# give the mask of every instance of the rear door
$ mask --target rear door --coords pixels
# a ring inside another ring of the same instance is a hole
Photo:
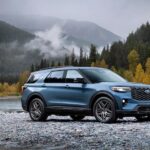
[[[63,106],[65,102],[65,98],[64,93],[66,90],[65,77],[64,79],[65,71],[63,70],[54,70],[56,71],[51,71],[49,75],[47,77],[44,82],[45,82],[43,88],[43,92],[41,93],[43,93],[49,107],[50,106]]]

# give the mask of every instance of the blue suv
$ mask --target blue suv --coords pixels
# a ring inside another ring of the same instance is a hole
[[[32,73],[27,81],[23,87],[22,104],[23,109],[29,112],[30,116],[33,121],[45,121],[49,115],[53,114],[58,115],[70,115],[73,120],[81,120],[87,115],[94,115],[97,120],[104,123],[108,123],[115,122],[118,118],[122,118],[126,116],[132,116],[136,117],[138,121],[146,120],[150,120],[150,86],[148,85],[132,83],[128,82],[124,79],[115,73],[107,69],[94,67],[61,67],[59,68],[50,68],[43,70],[37,71]]]

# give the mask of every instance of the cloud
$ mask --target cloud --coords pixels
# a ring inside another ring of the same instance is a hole
[[[56,57],[56,58],[60,57],[64,57],[65,54],[71,54],[71,53],[74,48],[75,53],[78,55],[79,55],[79,48],[74,42],[68,43],[67,38],[68,36],[64,34],[60,26],[56,25],[54,25],[51,29],[43,31],[39,31],[35,33],[36,36],[37,37],[24,45],[24,49],[29,50],[33,50],[38,49],[42,52],[41,53],[45,55],[45,57]]]

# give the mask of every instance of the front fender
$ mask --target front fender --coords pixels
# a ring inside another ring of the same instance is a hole
[[[97,98],[105,96],[110,98],[114,103],[115,104],[115,108],[118,109],[119,108],[115,98],[110,92],[106,91],[102,90],[104,91],[99,91],[94,94],[91,99],[89,105],[90,108],[93,108],[93,105],[96,100],[97,100]]]

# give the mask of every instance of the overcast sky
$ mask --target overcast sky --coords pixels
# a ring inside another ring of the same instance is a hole
[[[0,0],[0,14],[29,15],[37,15],[52,16],[64,19],[86,20],[89,21],[96,23],[101,26],[125,38],[129,33],[133,31],[143,23],[145,23],[150,20],[150,0]]]

